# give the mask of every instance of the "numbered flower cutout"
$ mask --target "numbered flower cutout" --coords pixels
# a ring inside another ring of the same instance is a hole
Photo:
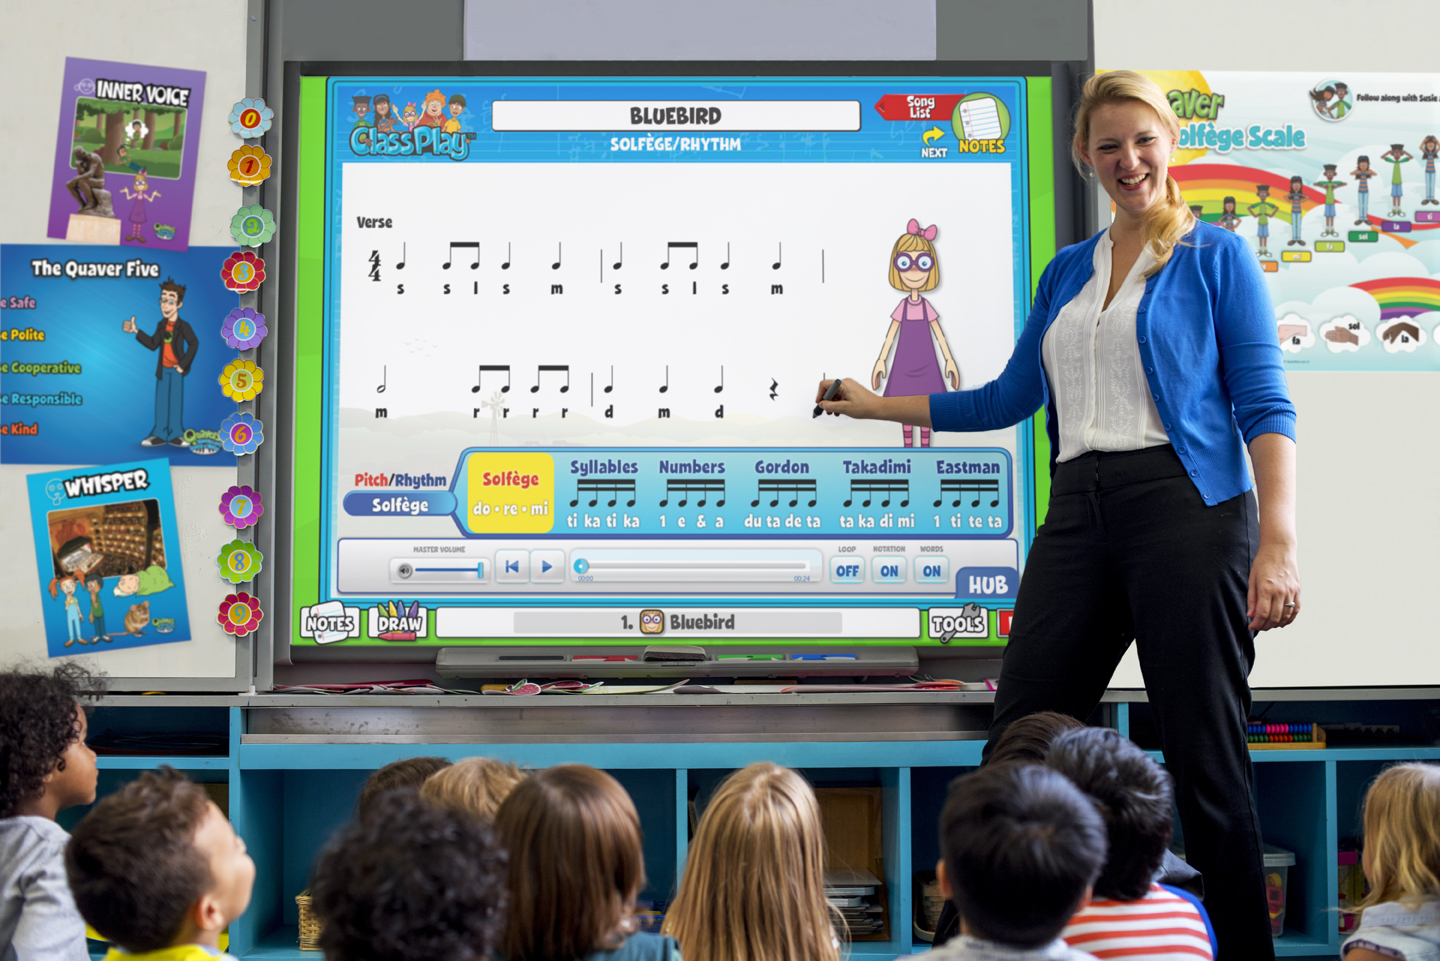
[[[264,615],[256,598],[243,591],[227,595],[220,605],[217,620],[227,634],[243,637],[255,631]]]
[[[236,292],[250,292],[256,290],[265,278],[265,261],[249,250],[231,253],[222,266],[221,274],[227,289]]]
[[[222,324],[221,336],[230,348],[241,351],[255,349],[264,339],[268,332],[264,315],[251,308],[235,308],[227,316]]]
[[[238,455],[251,454],[264,442],[263,423],[248,413],[236,413],[226,418],[220,425],[220,432],[224,449]]]
[[[263,500],[260,494],[247,485],[230,487],[222,497],[219,506],[220,513],[228,525],[241,529],[254,525],[264,511]]]
[[[245,360],[238,360],[230,363],[223,369],[219,381],[224,394],[237,402],[253,400],[263,389],[264,372],[251,361]]]
[[[271,128],[275,112],[265,105],[264,99],[247,98],[235,103],[227,119],[233,132],[245,139],[254,139],[260,137]]]
[[[263,555],[252,544],[236,539],[222,547],[216,560],[222,576],[234,585],[253,580],[262,569]]]
[[[235,242],[243,246],[257,247],[272,239],[276,231],[276,224],[272,213],[258,204],[239,208],[230,223],[230,231]]]
[[[242,186],[255,186],[268,179],[271,173],[272,159],[263,148],[257,145],[245,145],[236,149],[232,154],[227,164],[232,181]]]

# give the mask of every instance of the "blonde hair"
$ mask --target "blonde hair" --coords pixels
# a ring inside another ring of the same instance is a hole
[[[717,790],[700,821],[676,898],[665,917],[664,932],[677,938],[685,961],[840,961],[833,925],[844,923],[829,904],[824,893],[825,845],[818,804],[811,788],[797,772],[769,763],[757,763],[732,774]]]
[[[498,950],[508,961],[577,961],[597,951],[617,949],[634,928],[635,901],[645,880],[639,816],[627,791],[609,774],[583,764],[565,764],[538,771],[522,779],[498,810],[494,827],[509,854],[509,920]]]
[[[1164,93],[1155,82],[1135,71],[1121,70],[1094,75],[1085,83],[1077,110],[1071,157],[1083,174],[1087,166],[1081,156],[1081,149],[1088,145],[1092,115],[1101,106],[1131,102],[1140,102],[1152,108],[1166,131],[1178,142],[1180,134],[1179,122]],[[1141,225],[1142,235],[1156,262],[1143,275],[1148,278],[1165,266],[1178,243],[1194,228],[1195,220],[1174,178],[1167,173],[1163,199],[1144,212]]]
[[[923,252],[932,256],[933,262],[927,282],[920,290],[929,291],[937,287],[940,280],[938,258],[933,243],[921,234],[913,234],[908,232],[899,236],[894,245],[890,256],[889,271],[889,282],[893,288],[908,292],[911,288],[903,284],[900,273],[893,262],[900,253],[913,252]]]
[[[1358,911],[1386,902],[1440,895],[1440,765],[1413,762],[1395,765],[1382,772],[1371,785],[1365,800],[1363,829],[1370,893],[1357,907]]]
[[[525,777],[524,773],[513,764],[482,757],[473,757],[463,759],[437,772],[428,778],[420,788],[421,795],[429,804],[492,821],[502,802]]]

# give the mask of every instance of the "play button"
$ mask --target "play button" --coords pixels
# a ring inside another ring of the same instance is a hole
[[[551,570],[553,566],[547,561],[541,560],[541,573],[545,573]]]
[[[566,560],[565,552],[561,550],[537,550],[531,552],[532,572],[532,583],[562,584],[566,582],[565,566]]]

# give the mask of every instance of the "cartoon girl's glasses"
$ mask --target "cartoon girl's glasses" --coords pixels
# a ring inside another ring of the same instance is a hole
[[[934,262],[931,255],[923,253],[919,254],[901,253],[895,257],[893,264],[898,271],[905,272],[912,270],[928,271],[932,269]]]

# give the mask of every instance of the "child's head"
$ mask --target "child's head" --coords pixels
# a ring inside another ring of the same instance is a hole
[[[407,102],[402,112],[402,119],[407,120],[412,120],[416,119],[418,115],[415,102]]]
[[[495,829],[509,855],[510,916],[499,952],[510,961],[567,961],[584,958],[596,950],[616,948],[634,928],[633,914],[636,897],[645,880],[639,818],[631,798],[613,777],[587,765],[565,764],[533,773],[515,788],[497,812]]]
[[[315,864],[311,887],[312,904],[322,924],[320,944],[328,961],[486,961],[503,925],[505,902],[505,856],[488,825],[461,813],[429,805],[413,792],[398,791],[378,798],[365,815],[352,821],[331,839]]]
[[[678,893],[666,916],[665,933],[675,936],[687,961],[724,961],[740,957],[755,961],[838,961],[830,910],[824,891],[825,843],[816,796],[803,778],[794,771],[768,763],[756,763],[733,774],[721,784],[705,810],[692,843]]]
[[[1224,213],[1229,214],[1234,214],[1236,211],[1236,199],[1232,196],[1225,196],[1222,203]]]
[[[374,97],[373,104],[374,109],[377,119],[383,119],[389,117],[392,109],[392,104],[387,94],[380,94]]]
[[[482,818],[492,823],[500,806],[513,789],[524,779],[525,774],[513,764],[482,757],[471,757],[443,767],[428,778],[420,788],[421,795],[428,803]]]
[[[1036,947],[1052,942],[1084,901],[1106,858],[1105,828],[1092,803],[1061,774],[1038,765],[1005,764],[989,766],[954,781],[940,818],[942,860],[937,867],[942,890],[954,903],[968,931],[982,938],[1018,947]]]
[[[1327,179],[1333,178],[1337,172],[1338,166],[1335,164],[1325,164],[1323,170]]]
[[[1293,194],[1298,194],[1303,192],[1302,190],[1304,182],[1303,178],[1298,175],[1290,177],[1290,192]]]
[[[938,286],[939,280],[938,262],[933,242],[938,231],[935,225],[922,229],[916,220],[911,219],[907,227],[907,232],[899,237],[893,246],[889,266],[889,281],[892,287],[904,291],[929,291]]]
[[[1357,158],[1357,168],[1363,171],[1369,169],[1370,165],[1370,158],[1366,155],[1359,155]]]
[[[1269,184],[1256,184],[1256,192],[1259,198],[1263,201],[1268,196],[1270,189]]]
[[[95,754],[86,746],[87,718],[80,702],[102,694],[103,683],[76,663],[64,663],[47,672],[0,671],[0,818],[29,814],[53,817],[58,810],[94,801],[97,781]]]
[[[443,113],[445,108],[446,100],[442,92],[438,88],[426,95],[423,105],[424,112],[434,118],[439,118]]]
[[[116,793],[103,798],[77,826],[66,850],[66,869],[76,905],[87,922],[109,940],[133,954],[189,943],[215,944],[221,931],[248,907],[256,868],[227,819],[202,788],[166,765],[157,772],[146,772]]]
[[[1341,82],[1336,82],[1334,85],[1334,90],[1339,98],[1344,99],[1348,92],[1348,84]]]
[[[1365,800],[1363,819],[1363,869],[1372,891],[1361,904],[1363,908],[1398,899],[1440,895],[1440,765],[1414,762],[1395,765],[1382,772],[1370,787]]]
[[[984,764],[989,765],[1003,763],[1044,763],[1052,744],[1058,736],[1068,731],[1083,727],[1082,722],[1071,716],[1052,711],[1044,711],[1024,716],[1007,726]]]
[[[378,798],[389,791],[409,788],[418,791],[432,775],[450,765],[450,760],[438,757],[412,757],[393,762],[375,771],[366,781],[357,800],[357,814],[363,817]]]
[[[1060,772],[1095,802],[1107,828],[1108,854],[1104,868],[1094,883],[1094,894],[1100,898],[1126,902],[1138,900],[1147,893],[1172,836],[1171,810],[1173,793],[1170,775],[1136,745],[1113,729],[1090,727],[1065,733],[1054,741],[1046,762],[1048,767]]]
[[[452,94],[448,102],[449,112],[452,118],[458,118],[464,110],[466,106],[466,100],[463,94]]]

